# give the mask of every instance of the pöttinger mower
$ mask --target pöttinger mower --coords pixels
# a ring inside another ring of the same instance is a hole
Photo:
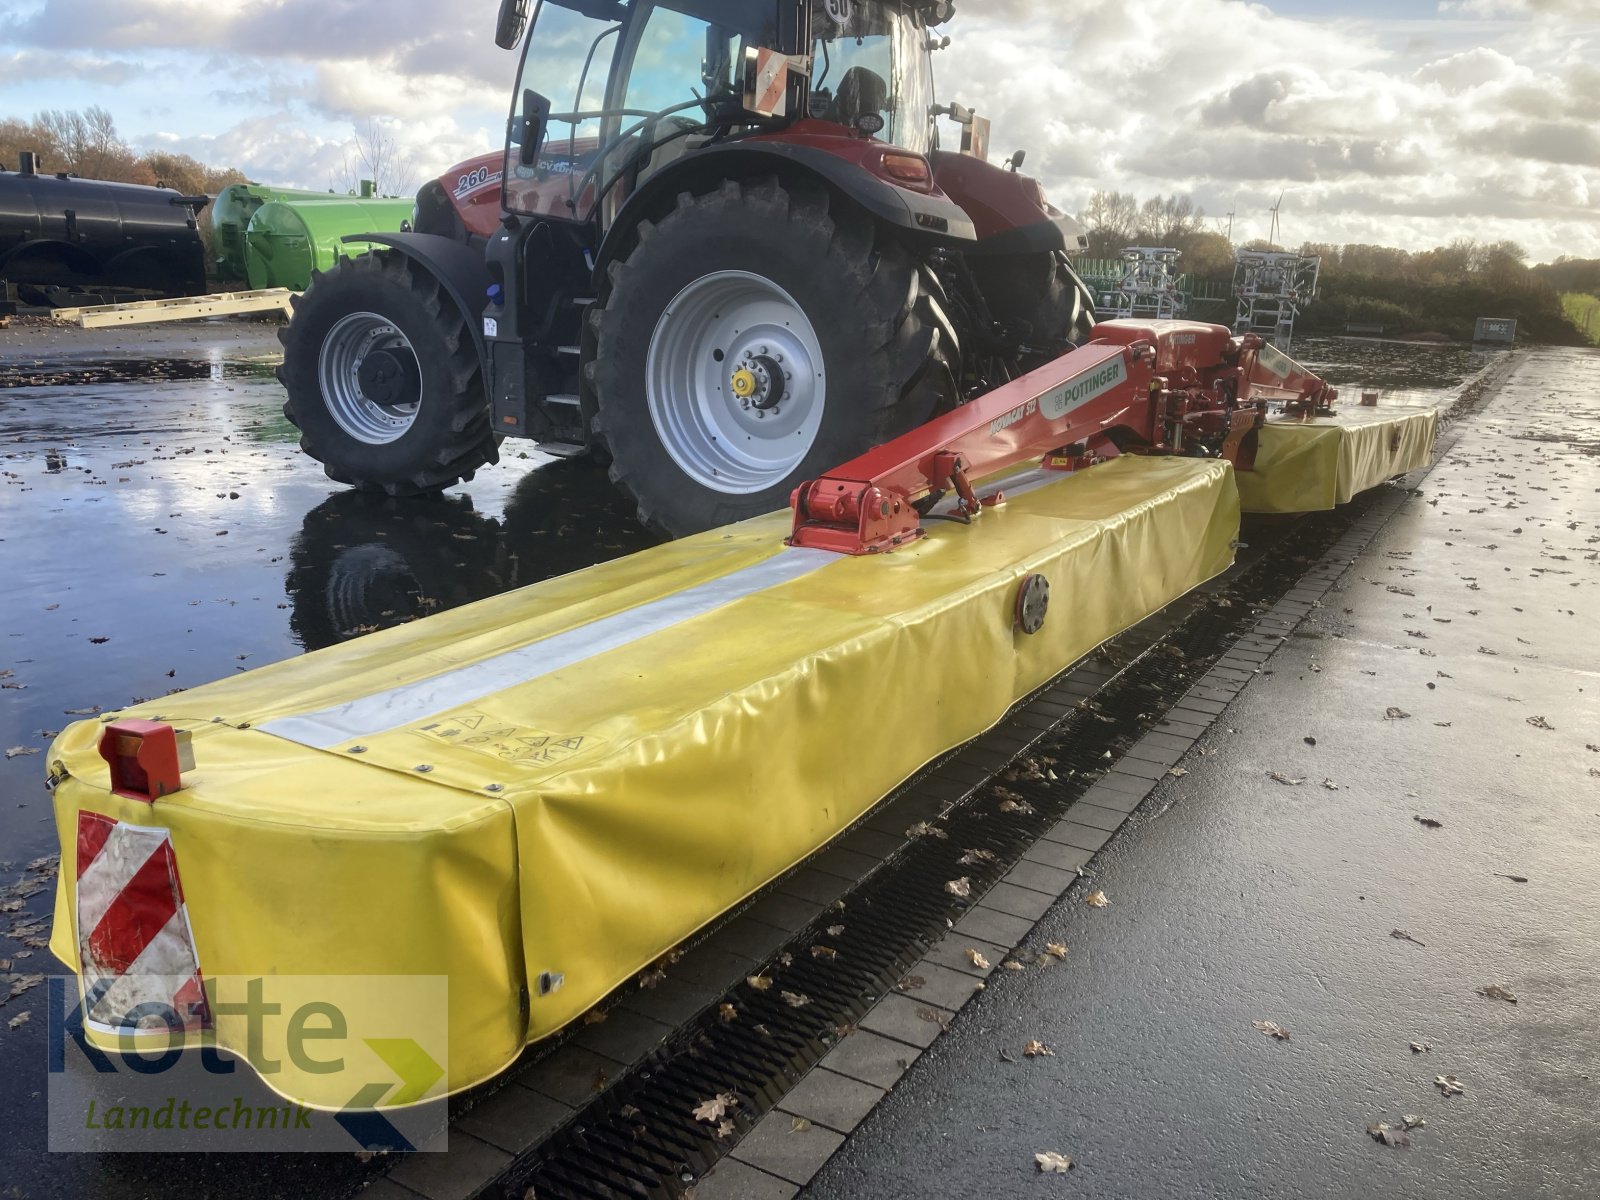
[[[934,101],[930,28],[953,15],[952,0],[544,0],[527,23],[528,0],[504,0],[496,40],[509,49],[526,39],[499,186],[498,221],[484,222],[486,177],[451,193],[432,183],[419,198],[414,232],[368,238],[387,247],[316,277],[284,333],[286,412],[332,479],[400,496],[436,491],[472,477],[506,437],[532,438],[554,455],[603,454],[647,525],[677,536],[782,508],[796,484],[988,391],[1084,341],[1093,327],[1092,300],[1067,259],[1085,244],[1079,224],[1050,206],[1036,180],[965,154],[939,149],[937,116],[973,123],[969,108]]]

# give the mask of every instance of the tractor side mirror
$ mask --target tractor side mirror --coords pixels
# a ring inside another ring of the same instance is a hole
[[[536,162],[545,135],[550,106],[550,100],[531,89],[524,89],[518,130],[519,160],[523,166],[531,166]]]
[[[495,37],[496,44],[503,49],[513,49],[519,44],[526,27],[531,0],[501,0],[497,18]]]

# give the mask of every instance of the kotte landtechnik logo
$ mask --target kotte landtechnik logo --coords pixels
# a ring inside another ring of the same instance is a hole
[[[103,996],[83,995],[74,975],[48,979],[48,1150],[53,1151],[394,1151],[443,1150],[444,1104],[447,1072],[448,997],[446,976],[225,976],[206,979],[197,997],[194,977],[139,977],[130,1003],[109,1023]]]

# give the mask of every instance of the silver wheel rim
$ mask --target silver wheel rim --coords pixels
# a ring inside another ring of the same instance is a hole
[[[339,427],[357,441],[370,445],[390,444],[404,435],[414,422],[420,406],[421,386],[419,381],[416,399],[403,404],[383,405],[365,396],[359,380],[360,367],[370,353],[379,349],[402,352],[416,359],[415,351],[403,333],[386,318],[368,311],[344,315],[329,331],[320,348],[318,362],[319,385],[325,405]]]
[[[814,328],[799,304],[781,287],[760,275],[739,271],[721,271],[696,279],[676,296],[660,317],[650,342],[646,371],[647,406],[657,434],[671,459],[698,484],[726,494],[754,494],[784,481],[808,454],[816,440],[825,408],[826,380],[822,352]],[[752,386],[740,373],[754,379],[754,391],[741,397],[736,388]]]

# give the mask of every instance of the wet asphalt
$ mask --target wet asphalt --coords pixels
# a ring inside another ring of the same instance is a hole
[[[44,748],[65,723],[625,554],[650,543],[600,472],[581,462],[552,462],[509,443],[503,464],[443,498],[413,502],[366,498],[332,484],[297,450],[295,430],[281,417],[276,340],[264,324],[214,322],[131,331],[3,330],[0,340],[0,747],[18,752],[0,761],[0,949],[13,977],[56,970],[45,948],[51,898],[48,858],[57,850],[42,780]],[[1343,892],[1307,892],[1305,925],[1297,937],[1249,936],[1243,914],[1271,914],[1265,895],[1293,891],[1268,848],[1282,820],[1265,794],[1265,812],[1229,812],[1223,800],[1188,803],[1172,811],[1210,813],[1207,825],[1140,852],[1161,822],[1119,841],[1104,870],[1135,869],[1181,913],[1205,911],[1207,890],[1178,880],[1191,863],[1231,869],[1237,899],[1185,940],[1187,957],[1169,962],[1137,941],[1142,924],[1173,930],[1172,911],[1131,923],[1121,900],[1076,931],[1073,962],[1049,983],[1080,989],[1072,1006],[1055,1010],[1064,1029],[1083,1029],[1089,1014],[1106,1024],[1091,1040],[1109,1053],[1120,1012],[1154,1027],[1128,1043],[1125,1059],[1099,1063],[1101,1118],[1120,1130],[1126,1161],[1163,1160],[1177,1173],[1207,1157],[1197,1135],[1218,1153],[1263,1155],[1264,1140],[1189,1128],[1195,1114],[1237,1091],[1247,1057],[1278,1050],[1284,1062],[1318,1044],[1306,1019],[1285,1002],[1276,1017],[1296,1030],[1292,1043],[1269,1044],[1245,1024],[1242,1055],[1207,1081],[1159,1052],[1152,1031],[1190,1028],[1188,1054],[1216,1039],[1238,1042],[1231,1026],[1214,1035],[1204,1016],[1239,973],[1266,975],[1281,956],[1303,952]],[[349,1156],[209,1157],[45,1155],[45,1033],[40,991],[22,990],[1,1007],[0,1043],[0,1196],[318,1195],[344,1192],[364,1174]],[[927,1073],[972,1034],[967,1016],[871,1125],[894,1136],[859,1138],[819,1184],[819,1194],[962,1194],[1005,1177],[1022,1143],[993,1134],[995,1177],[979,1169],[992,1135],[968,1143],[950,1177],[928,1173],[957,1134],[970,1138],[973,1122],[1024,1127],[1051,1110],[1048,1095],[1083,1097],[1077,1072],[1092,1069],[1063,1049],[1031,1077],[1008,1070],[980,1086],[990,1049],[956,1067],[949,1098],[914,1100]],[[1385,347],[1329,341],[1296,348],[1338,382],[1425,391],[1455,387],[1479,362],[1459,347]],[[1008,975],[990,999],[1004,1012],[1050,1011],[1043,997],[1006,996],[1037,981]],[[1355,831],[1338,822],[1331,834],[1308,828],[1288,841],[1319,862]],[[1086,1157],[1071,1187],[1092,1178],[1081,1136],[1056,1113],[1051,1145]],[[1166,1134],[1148,1122],[1159,1109],[1142,1092],[1190,1097]],[[1250,847],[1269,828],[1250,872],[1227,860],[1246,816]],[[1120,929],[1100,967],[1084,952],[1088,935]],[[1345,710],[1322,676],[1302,685],[1320,708]],[[1415,770],[1433,772],[1438,746],[1417,745]],[[1183,783],[1197,786],[1220,758],[1205,758]],[[907,1167],[861,1157],[897,1148]],[[1262,789],[1247,773],[1236,780],[1239,795]],[[1220,933],[1227,924],[1242,930],[1229,952]],[[1436,849],[1458,835],[1451,825],[1434,833]],[[1054,1078],[1046,1096],[1017,1088]],[[1281,697],[1263,719],[1281,728]],[[1170,1081],[1128,1091],[1128,1078]],[[1576,723],[1551,716],[1559,739]],[[1073,910],[1051,917],[1075,925],[1084,915]],[[1377,954],[1418,948],[1384,941]],[[1350,1131],[1325,1127],[1330,1147]],[[1064,1031],[1029,1033],[1070,1044]]]
[[[1600,352],[1533,352],[1325,600],[1137,816],[1093,863],[1094,876],[1045,916],[1026,947],[1066,943],[1065,963],[997,974],[813,1181],[807,1197],[1047,1196],[1112,1197],[1593,1197],[1600,1194],[1600,548]],[[1407,1147],[1381,1145],[1366,1130],[1380,1121],[1401,1130],[1408,1116],[1422,1118]],[[1033,1155],[1050,1150],[1076,1160],[1068,1176],[1039,1174]],[[1025,1057],[1028,1040],[1046,1042],[1053,1056]],[[1434,1081],[1453,1075],[1463,1090],[1447,1097]],[[1290,1032],[1280,1041],[1255,1028],[1268,1020]],[[1107,893],[1104,909],[1083,903],[1091,888]]]
[[[22,977],[59,970],[45,946],[53,896],[53,863],[27,867],[58,852],[44,777],[44,752],[55,732],[74,720],[291,656],[639,549],[651,542],[603,475],[587,463],[553,461],[511,445],[502,464],[441,499],[398,501],[361,496],[327,480],[318,465],[300,454],[272,369],[280,358],[273,330],[265,325],[212,323],[106,332],[46,329],[0,331],[0,749],[0,927],[0,998]],[[252,1156],[45,1155],[45,989],[38,986],[0,1005],[0,1196],[343,1195],[366,1173],[351,1156]]]

